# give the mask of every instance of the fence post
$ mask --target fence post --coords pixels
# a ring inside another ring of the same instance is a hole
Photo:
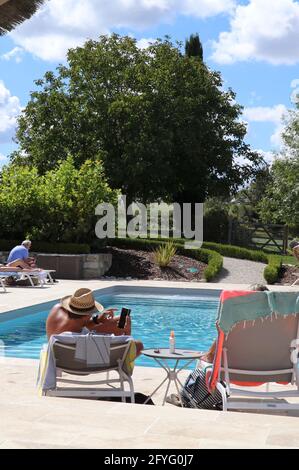
[[[287,254],[288,247],[289,233],[289,226],[287,225],[285,225],[284,230],[284,254]]]
[[[231,245],[232,245],[232,240],[233,224],[233,219],[230,215],[229,217],[229,221],[228,234],[228,244]]]

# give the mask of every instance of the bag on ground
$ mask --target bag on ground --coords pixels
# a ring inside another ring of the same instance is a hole
[[[210,410],[214,409],[218,410],[222,410],[222,406],[223,406],[221,393],[217,389],[212,393],[210,393],[206,384],[206,370],[204,370],[197,368],[190,374],[185,383],[184,387],[181,392],[181,397],[184,407],[191,408],[195,408]]]

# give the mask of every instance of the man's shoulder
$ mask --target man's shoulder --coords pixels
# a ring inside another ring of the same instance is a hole
[[[19,246],[15,246],[12,251],[19,251],[17,252],[25,251],[27,252],[28,251],[27,248],[22,245],[17,245]]]
[[[50,313],[55,312],[56,312],[62,309],[62,307],[60,303],[57,303],[51,308]]]

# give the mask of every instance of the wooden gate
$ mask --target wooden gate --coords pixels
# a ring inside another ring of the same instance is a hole
[[[230,227],[229,239],[229,243],[248,247],[248,248],[264,250],[273,253],[284,255],[287,253],[289,238],[289,233],[288,226],[275,224],[265,224],[259,223],[253,224],[243,224],[233,221]]]

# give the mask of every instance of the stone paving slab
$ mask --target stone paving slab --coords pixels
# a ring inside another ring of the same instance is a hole
[[[264,414],[208,411],[180,409],[171,405],[161,406],[163,391],[154,399],[157,406],[143,405],[133,405],[95,400],[85,400],[43,397],[39,399],[35,387],[38,361],[22,359],[7,359],[0,363],[1,378],[0,385],[0,448],[140,448],[158,449],[173,448],[294,448],[299,447],[299,424],[296,415],[274,416]],[[57,284],[43,288],[9,288],[7,294],[0,294],[0,313],[58,299],[82,286],[94,289],[114,286],[165,287],[191,289],[243,289],[249,286],[245,284],[191,283],[151,281],[103,281],[61,281]],[[136,367],[134,373],[135,390],[148,395],[162,380],[164,372],[160,369]],[[299,290],[299,285],[295,288],[283,288],[283,290]],[[270,286],[274,290],[281,290],[281,286]]]
[[[19,448],[77,448],[132,449],[145,448],[152,449],[181,448],[185,449],[210,448],[299,448],[298,419],[294,417],[263,415],[263,414],[194,410],[177,408],[171,405],[161,406],[162,393],[154,398],[156,406],[138,404],[134,405],[96,400],[38,397],[35,386],[38,362],[33,360],[19,359],[8,359],[0,365],[1,374],[0,397],[1,416],[0,437],[0,448],[10,449]],[[163,370],[156,368],[135,367],[134,376],[135,390],[147,394],[163,379]]]

